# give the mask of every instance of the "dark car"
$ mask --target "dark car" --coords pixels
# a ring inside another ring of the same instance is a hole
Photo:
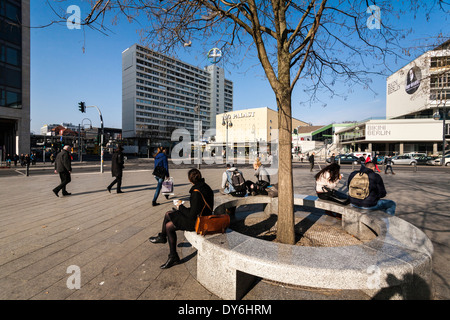
[[[352,155],[349,155],[341,154],[336,156],[335,157],[335,163],[346,164],[351,164],[358,161],[358,158]],[[329,163],[331,163],[331,162],[330,158],[329,158],[325,160]]]
[[[415,158],[417,160],[417,164],[420,165],[426,165],[428,160],[433,160],[437,157],[427,156],[422,156]]]

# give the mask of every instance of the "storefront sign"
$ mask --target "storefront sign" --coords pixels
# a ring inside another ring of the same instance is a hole
[[[255,116],[255,112],[243,112],[241,113],[236,113],[233,115],[233,119],[244,118],[250,117],[254,117]]]
[[[384,124],[377,125],[373,124],[370,124],[366,125],[366,137],[378,137],[376,138],[385,137],[390,137],[391,135],[391,131],[388,127],[388,125]]]

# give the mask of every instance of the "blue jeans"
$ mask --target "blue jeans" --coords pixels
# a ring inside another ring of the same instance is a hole
[[[162,188],[162,184],[164,180],[165,179],[161,178],[155,177],[155,178],[158,182],[155,192],[153,200],[153,202],[157,202],[156,201],[159,195]]]
[[[392,200],[380,199],[376,205],[371,207],[360,207],[353,204],[351,205],[354,207],[362,209],[371,210],[381,210],[393,216],[395,215],[396,203],[393,201]]]

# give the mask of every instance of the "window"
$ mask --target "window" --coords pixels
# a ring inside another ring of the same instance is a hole
[[[439,68],[447,66],[450,66],[450,56],[445,56],[441,57],[432,57],[431,60],[431,68]]]
[[[6,2],[6,4],[4,14],[8,19],[15,21],[21,21],[21,11],[20,7],[18,7],[8,2]]]
[[[5,92],[4,90],[0,89],[0,107],[4,107],[6,105],[6,101]]]
[[[22,109],[21,93],[7,91],[2,89],[0,89],[0,106],[3,107],[13,108],[18,109]]]
[[[12,108],[21,109],[22,107],[21,94],[15,92],[11,92],[7,91],[6,94],[6,106],[10,108]]]
[[[2,85],[20,89],[22,84],[21,75],[21,71],[11,69],[6,67],[0,66],[0,86]]]
[[[6,62],[8,63],[16,66],[20,66],[20,51],[12,48],[6,47]]]

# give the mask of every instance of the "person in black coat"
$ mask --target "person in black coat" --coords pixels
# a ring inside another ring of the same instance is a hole
[[[208,184],[205,181],[198,169],[191,169],[188,173],[188,179],[193,185],[189,192],[190,192],[190,208],[185,207],[182,203],[177,205],[177,210],[166,212],[162,226],[162,232],[154,237],[150,237],[149,241],[153,243],[165,243],[169,240],[169,245],[170,253],[167,262],[159,267],[163,269],[167,269],[180,262],[180,259],[176,251],[176,247],[177,237],[176,230],[194,231],[197,217],[201,214],[203,216],[207,216],[212,214],[211,208],[214,206],[214,195],[212,190]]]
[[[108,192],[112,193],[111,192],[112,187],[117,183],[117,193],[124,193],[121,190],[122,178],[123,174],[124,162],[123,147],[119,146],[113,154],[112,158],[112,162],[111,169],[112,177],[115,177],[115,179],[107,188]]]
[[[59,196],[58,194],[61,189],[63,195],[66,196],[70,195],[72,193],[67,192],[66,188],[67,184],[71,182],[71,173],[72,169],[71,164],[71,157],[69,151],[71,147],[70,145],[65,145],[61,151],[56,157],[55,162],[55,173],[59,173],[60,178],[61,182],[57,187],[52,190],[58,198]]]

